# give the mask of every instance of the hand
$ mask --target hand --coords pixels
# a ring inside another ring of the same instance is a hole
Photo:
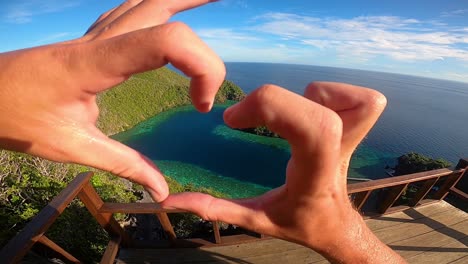
[[[335,83],[316,83],[308,86],[303,97],[275,86],[268,85],[258,89],[241,102],[226,110],[224,115],[225,123],[234,128],[244,128],[265,125],[273,131],[279,134],[290,143],[292,156],[286,169],[286,180],[284,185],[256,198],[241,200],[229,200],[217,199],[205,194],[189,193],[169,196],[163,203],[163,207],[181,209],[194,212],[206,220],[221,221],[238,225],[254,231],[302,244],[316,250],[331,260],[348,262],[352,259],[357,263],[364,263],[370,260],[366,253],[378,253],[382,260],[401,259],[372,235],[359,215],[351,206],[346,189],[346,180],[349,161],[354,150],[375,123],[386,105],[386,98],[376,91],[350,85]],[[373,251],[369,245],[380,246],[378,252]]]
[[[84,36],[75,40],[46,46],[0,54],[0,147],[7,149],[24,152],[54,161],[78,163],[105,170],[141,184],[148,189],[156,201],[164,200],[168,194],[168,189],[163,177],[153,163],[139,153],[105,136],[95,125],[99,112],[96,102],[96,94],[120,83],[129,78],[132,74],[158,68],[171,63],[191,78],[190,92],[193,103],[198,110],[205,112],[211,109],[215,95],[225,76],[225,67],[219,57],[213,52],[183,23],[165,23],[175,13],[211,2],[207,0],[135,1],[130,0],[104,14],[95,22]]]

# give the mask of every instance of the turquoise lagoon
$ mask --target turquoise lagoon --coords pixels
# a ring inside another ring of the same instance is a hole
[[[190,183],[194,185],[212,188],[235,198],[249,197],[261,194],[284,183],[286,166],[290,156],[290,148],[285,140],[254,135],[229,128],[223,122],[223,112],[232,102],[221,105],[216,105],[210,113],[204,114],[199,113],[191,106],[179,107],[160,114],[144,122],[129,130],[114,136],[114,138],[139,151],[154,161],[164,174],[184,184]],[[394,160],[394,155],[383,153],[364,144],[358,148],[353,158],[350,170],[350,177],[363,178],[375,178],[386,177],[383,168],[386,161]]]

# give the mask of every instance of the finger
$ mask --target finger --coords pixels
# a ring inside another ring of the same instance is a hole
[[[158,168],[147,158],[138,152],[116,141],[111,139],[104,135],[98,129],[92,128],[89,131],[77,134],[73,138],[74,140],[72,149],[76,154],[71,154],[70,161],[110,172],[118,176],[139,184],[145,187],[149,192],[154,200],[158,202],[163,200],[169,195],[168,187],[162,174]]]
[[[78,57],[72,61],[82,61],[79,79],[87,80],[88,87],[93,87],[89,92],[99,92],[117,84],[128,78],[132,74],[158,68],[170,63],[192,78],[190,87],[192,102],[199,111],[205,112],[210,110],[216,93],[225,78],[225,69],[223,61],[185,25],[181,23],[172,23],[130,33],[104,41],[90,42],[83,44],[81,52],[74,54]],[[112,63],[109,63],[109,58],[112,58]]]
[[[92,33],[100,23],[104,21],[107,17],[115,11],[118,7],[115,7],[111,9],[104,13],[100,16],[98,18],[88,29],[85,34],[86,35]]]
[[[225,123],[234,128],[245,128],[265,125],[274,132],[287,140],[291,146],[292,157],[288,165],[288,171],[287,184],[291,184],[299,190],[308,189],[303,191],[310,192],[314,190],[313,186],[327,186],[324,184],[333,184],[328,176],[336,174],[336,161],[339,157],[342,124],[340,119],[336,113],[299,95],[273,85],[267,85],[253,92],[242,101],[226,110],[224,115]]]
[[[171,195],[165,200],[161,204],[163,208],[167,208],[184,210],[195,213],[205,220],[210,221],[219,221],[244,227],[256,232],[263,233],[267,229],[259,223],[263,222],[267,223],[269,221],[262,221],[264,215],[256,210],[252,209],[252,205],[256,203],[257,199],[239,200],[228,200],[215,198],[209,195],[200,193],[181,193],[179,194]]]
[[[225,123],[234,128],[242,128],[255,127],[265,125],[290,143],[294,152],[310,155],[321,155],[335,149],[331,146],[335,144],[336,138],[340,138],[341,129],[339,117],[332,111],[303,97],[274,85],[265,85],[249,95],[242,101],[226,110],[224,115]]]
[[[96,31],[96,38],[103,39],[112,37],[140,29],[161,25],[169,20],[171,16],[179,12],[212,2],[214,2],[209,0],[180,0],[164,1],[161,0],[157,1],[142,1],[136,5],[130,4],[128,6],[134,5],[123,13],[120,13],[118,17],[111,17],[99,26],[100,32]]]
[[[107,26],[122,15],[143,1],[144,0],[127,0],[117,7],[116,7],[102,15],[90,28],[87,32],[87,35],[96,35]]]
[[[371,129],[383,111],[386,105],[386,98],[380,93],[374,90],[362,87],[342,83],[322,82],[310,84],[306,89],[304,96],[309,99],[335,111],[341,118],[343,122],[342,151],[348,155],[350,155]]]

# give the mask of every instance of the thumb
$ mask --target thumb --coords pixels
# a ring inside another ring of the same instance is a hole
[[[260,212],[254,209],[257,203],[257,198],[238,200],[229,200],[216,198],[210,195],[199,193],[182,193],[171,195],[161,203],[162,208],[184,210],[195,213],[205,220],[212,221],[220,221],[244,227],[257,232],[264,232],[260,228]]]
[[[76,154],[71,161],[110,172],[118,176],[139,184],[145,187],[155,201],[159,202],[165,199],[169,193],[167,184],[160,170],[156,167],[152,161],[140,153],[126,146],[121,143],[109,138],[96,129],[96,131],[90,140],[81,143]]]

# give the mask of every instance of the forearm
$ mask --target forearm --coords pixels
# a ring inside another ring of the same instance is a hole
[[[319,252],[332,263],[387,263],[391,264],[402,263],[407,263],[404,259],[394,251],[377,238],[367,226],[361,216],[357,212],[353,210],[348,220],[341,230],[336,230],[337,237],[332,241],[334,242],[318,250]]]

